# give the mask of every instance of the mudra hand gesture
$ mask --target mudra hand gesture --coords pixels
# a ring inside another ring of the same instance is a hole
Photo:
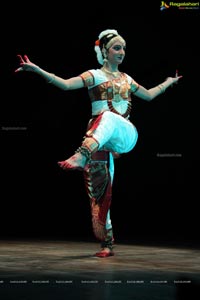
[[[27,71],[34,72],[38,71],[39,67],[30,61],[27,55],[23,55],[25,56],[23,58],[22,55],[17,55],[18,58],[19,56],[20,62],[20,67],[15,70],[15,72],[23,71]]]
[[[176,70],[175,77],[167,77],[166,80],[169,79],[171,79],[173,83],[173,84],[177,84],[179,80],[179,79],[183,77],[182,75],[178,75],[178,70]]]

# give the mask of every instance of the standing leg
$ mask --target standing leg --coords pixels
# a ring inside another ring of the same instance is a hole
[[[96,253],[95,256],[102,258],[112,256],[114,255],[113,249],[114,245],[114,242],[113,231],[110,218],[110,210],[109,210],[107,215],[106,226],[106,234],[104,239],[101,243],[101,251]]]
[[[110,208],[107,213],[106,222],[105,226],[106,232],[105,237],[103,241],[101,241],[101,251],[96,253],[95,256],[102,258],[115,255],[114,254],[113,250],[114,246],[114,242],[113,229],[111,220],[110,215]],[[114,158],[112,153],[109,153],[109,162],[108,167],[109,165],[109,170],[111,183],[112,186],[114,175]]]
[[[92,218],[92,225],[94,233],[97,239],[104,241],[107,232],[106,227],[106,223],[108,211],[110,207],[112,194],[111,183],[110,175],[108,169],[108,164],[109,152],[105,151],[97,151],[92,157],[91,161],[84,170],[84,178],[86,190],[90,201],[91,212]]]
[[[113,159],[112,154],[106,151],[97,151],[92,157],[91,163],[88,166],[84,171],[84,175],[86,190],[90,200],[91,211],[93,232],[97,239],[101,240],[101,251],[95,254],[95,256],[100,257],[106,257],[114,255],[113,251],[113,244],[114,242],[112,226],[110,216],[110,210],[112,195],[112,173],[109,167]],[[111,156],[112,160],[109,160]],[[114,163],[113,165],[113,171],[114,169]]]

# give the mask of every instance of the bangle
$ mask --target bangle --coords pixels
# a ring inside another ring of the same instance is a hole
[[[54,82],[55,78],[55,74],[51,73],[47,81],[48,84],[52,84]]]
[[[161,84],[157,86],[160,90],[162,95],[163,92],[164,93],[166,88],[162,85],[164,84]]]

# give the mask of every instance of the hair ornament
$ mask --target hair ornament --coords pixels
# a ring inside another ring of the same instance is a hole
[[[99,39],[95,41],[95,46],[99,46],[100,44],[100,40]]]

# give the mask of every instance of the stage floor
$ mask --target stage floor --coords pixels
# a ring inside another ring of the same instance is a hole
[[[200,250],[191,248],[174,246],[158,246],[120,243],[115,245],[115,256],[107,258],[98,258],[94,256],[95,252],[99,251],[99,243],[93,242],[57,240],[32,240],[0,240],[0,299],[5,300],[67,300],[65,299],[98,300],[102,299],[117,300],[141,300],[152,299],[163,300],[200,299]]]

